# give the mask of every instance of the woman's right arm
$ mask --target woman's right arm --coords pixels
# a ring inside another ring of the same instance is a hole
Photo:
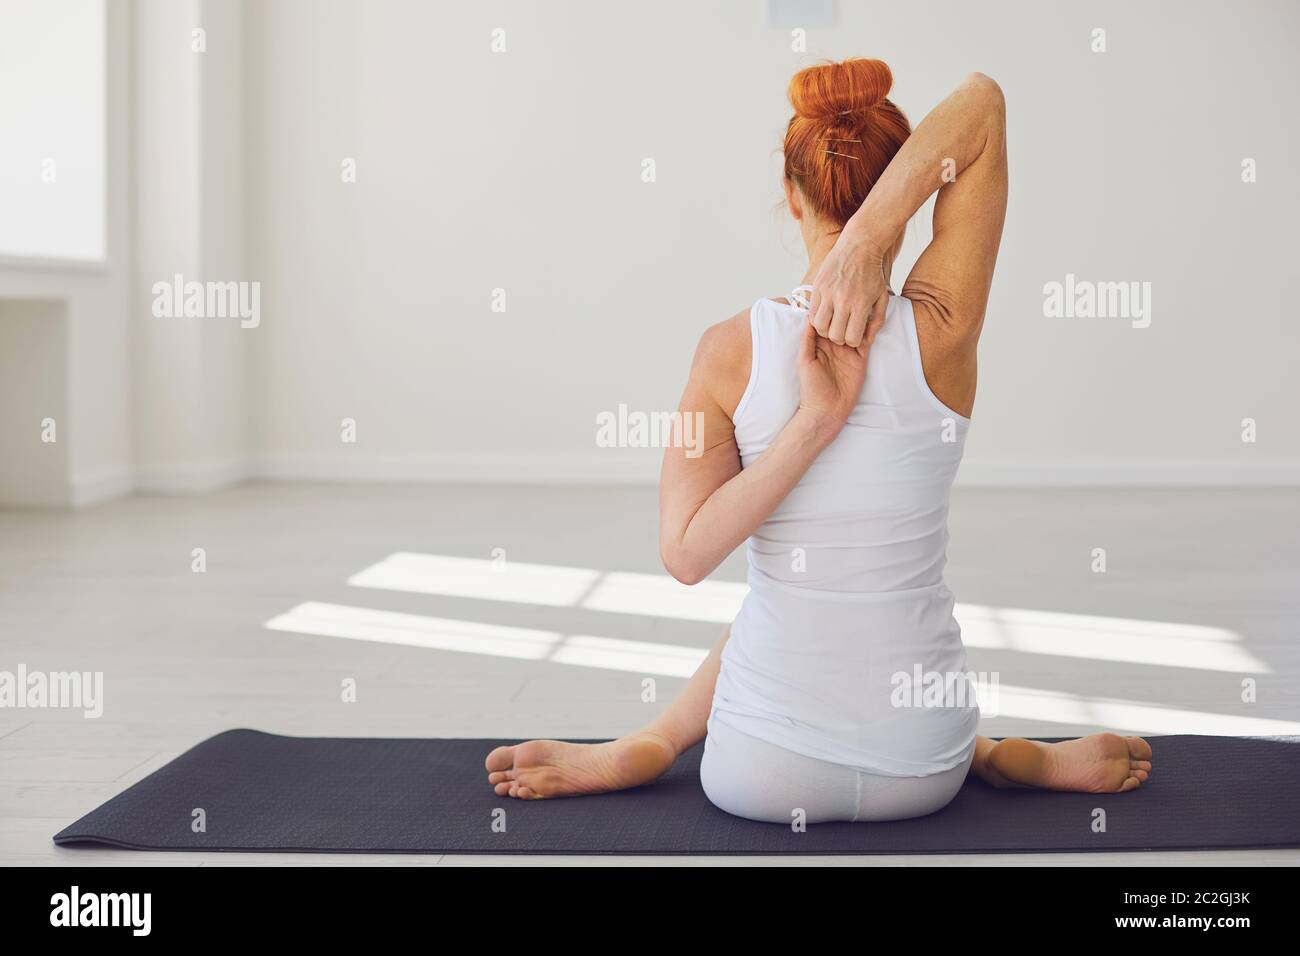
[[[977,336],[983,321],[1005,215],[1008,188],[1004,98],[996,82],[976,72],[929,113],[900,149],[857,213],[848,222],[816,278],[811,312],[814,328],[834,342],[860,343],[883,319],[889,293],[883,271],[884,255],[913,215],[937,190],[932,241],[917,261],[904,287],[904,294],[946,332],[958,336]]]
[[[769,517],[844,426],[862,391],[868,350],[829,343],[807,326],[796,361],[800,384],[800,406],[767,449],[743,471],[731,417],[745,383],[734,374],[751,348],[745,313],[704,333],[679,410],[683,416],[698,414],[702,426],[696,437],[702,439],[694,450],[670,445],[665,452],[660,488],[660,549],[665,568],[683,584],[698,583]]]

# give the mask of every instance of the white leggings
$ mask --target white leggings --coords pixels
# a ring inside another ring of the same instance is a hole
[[[974,752],[961,764],[942,772],[920,777],[884,776],[801,755],[758,739],[728,726],[715,712],[710,716],[700,772],[704,792],[715,806],[731,814],[756,821],[789,824],[797,818],[796,810],[803,809],[805,823],[840,821],[885,821],[920,817],[943,809],[956,795],[966,778]]]

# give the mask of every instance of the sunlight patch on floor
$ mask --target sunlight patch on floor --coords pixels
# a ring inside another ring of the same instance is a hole
[[[1119,732],[1159,734],[1194,734],[1236,736],[1300,735],[1300,722],[1215,713],[1160,706],[1142,702],[1091,697],[1033,688],[999,685],[998,716],[1076,726],[1090,726]]]
[[[547,660],[564,664],[673,677],[690,677],[707,655],[707,650],[687,646],[625,640],[589,635],[564,635],[559,633],[308,601],[265,623],[270,630],[530,660]]]
[[[306,602],[265,623],[268,630],[554,663],[659,676],[688,678],[708,654],[704,648],[621,639],[585,634],[576,635],[319,602]],[[1142,733],[1192,733],[1218,735],[1300,735],[1299,722],[1197,711],[1126,700],[1099,698],[1000,683],[992,688],[996,699],[987,701],[985,716]]]
[[[725,624],[734,619],[749,589],[746,583],[707,580],[691,588],[666,575],[625,572],[404,552],[398,552],[352,576],[347,583],[361,587],[551,606],[578,607],[595,611]],[[1248,651],[1239,634],[1225,629],[1185,624],[957,603],[954,612],[967,647],[1102,661],[1255,674],[1271,673],[1269,666]]]
[[[521,563],[512,561],[475,559],[443,555],[397,552],[350,577],[346,583],[354,586],[370,588],[552,606],[573,606],[588,592],[602,573],[594,569]]]

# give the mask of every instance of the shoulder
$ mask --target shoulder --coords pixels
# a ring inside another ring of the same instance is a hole
[[[702,334],[697,346],[691,372],[692,384],[712,396],[719,406],[729,415],[733,412],[746,388],[750,374],[752,343],[750,321],[751,307],[738,312],[729,318],[708,327]]]
[[[702,333],[696,351],[696,361],[706,364],[714,371],[721,371],[741,364],[748,365],[751,346],[750,308],[746,308],[727,319],[710,326]]]

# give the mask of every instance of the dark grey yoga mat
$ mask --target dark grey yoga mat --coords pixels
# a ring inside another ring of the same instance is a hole
[[[799,834],[787,826],[740,820],[710,805],[697,779],[701,747],[691,750],[653,786],[593,797],[526,802],[497,797],[487,784],[482,759],[492,747],[514,740],[298,738],[234,729],[203,742],[54,836],[56,844],[96,843],[135,849],[259,851],[579,854],[843,854],[1080,851],[1300,846],[1300,738],[1150,737],[1156,767],[1149,783],[1132,794],[1095,795],[995,789],[970,781],[947,808],[929,817],[899,822],[818,824]],[[206,832],[192,832],[191,819],[196,807],[206,814]],[[1093,832],[1094,808],[1105,809],[1106,833]],[[493,831],[495,809],[505,809],[505,832]]]

